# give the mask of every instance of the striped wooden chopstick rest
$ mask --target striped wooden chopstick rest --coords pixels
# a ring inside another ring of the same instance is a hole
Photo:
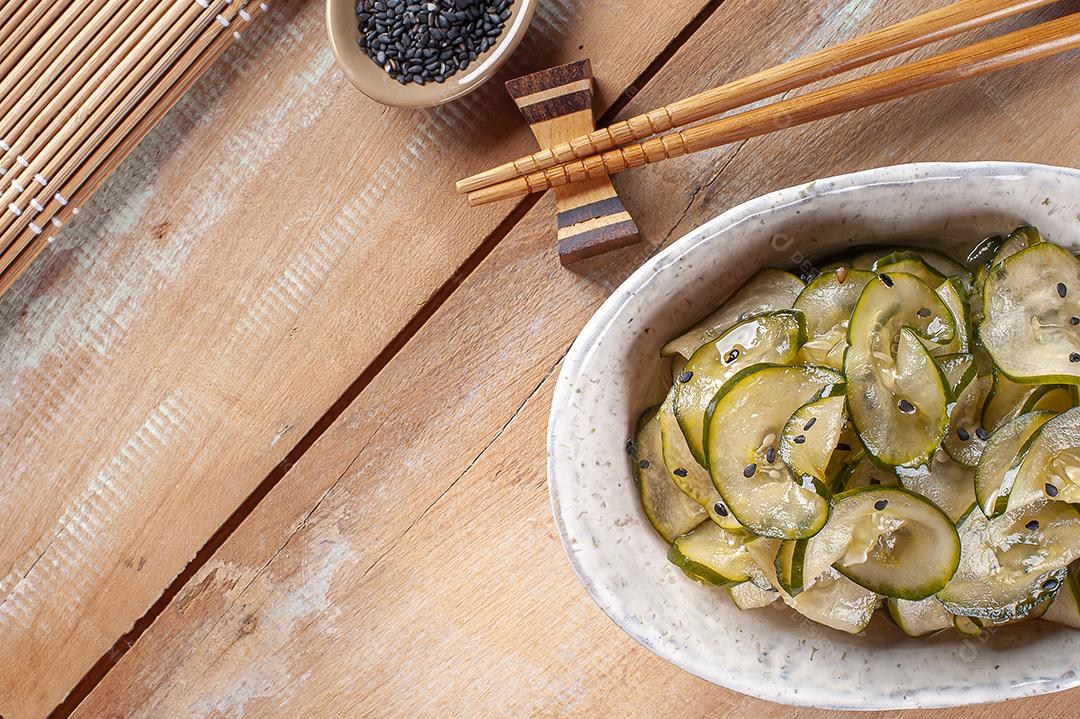
[[[585,59],[508,81],[506,85],[542,149],[595,130],[591,61]],[[558,251],[562,264],[566,265],[638,242],[641,238],[636,224],[624,207],[609,177],[601,177],[554,189],[558,214]]]

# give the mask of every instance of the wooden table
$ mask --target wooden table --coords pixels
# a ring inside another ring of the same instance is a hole
[[[531,136],[497,81],[463,101],[426,113],[379,108],[354,91],[335,68],[324,36],[322,2],[284,0],[214,67],[128,160],[73,225],[0,302],[0,714],[7,719],[73,714],[78,717],[627,716],[819,716],[753,700],[696,680],[643,650],[607,620],[574,579],[552,526],[545,483],[545,423],[555,378],[574,335],[606,295],[649,254],[734,203],[815,177],[907,161],[997,159],[1080,165],[1080,59],[1071,54],[977,82],[627,174],[616,181],[644,236],[643,245],[565,271],[555,257],[551,198],[471,210],[452,192],[452,180],[531,148]],[[534,26],[502,78],[590,55],[599,85],[598,102],[611,116],[641,110],[907,16],[938,1],[542,0]],[[1076,691],[984,710],[995,716],[1073,716]]]

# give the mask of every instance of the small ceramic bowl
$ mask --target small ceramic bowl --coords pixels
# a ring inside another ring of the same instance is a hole
[[[1042,622],[1027,623],[968,640],[950,631],[928,639],[911,639],[879,617],[862,636],[851,636],[811,623],[782,605],[740,613],[722,592],[688,580],[665,557],[667,547],[652,529],[640,507],[625,447],[641,411],[663,398],[658,380],[667,370],[658,358],[661,345],[717,306],[755,272],[766,267],[792,268],[855,245],[873,242],[935,246],[959,258],[980,239],[1028,223],[1037,225],[1050,240],[1080,251],[1080,170],[1021,164],[983,163],[905,165],[847,175],[775,192],[732,209],[672,245],[642,266],[609,298],[583,330],[566,358],[554,397],[548,436],[550,494],[556,523],[573,568],[592,597],[617,624],[648,649],[697,676],[739,692],[782,703],[834,709],[867,710],[957,706],[1053,692],[1080,684],[1075,662],[1080,653],[1080,631]]]
[[[389,106],[411,108],[433,107],[461,97],[476,89],[497,72],[519,45],[529,25],[535,10],[537,0],[515,0],[502,34],[494,46],[482,54],[465,69],[446,79],[445,83],[429,83],[425,85],[410,83],[403,85],[392,78],[361,49],[358,43],[360,35],[356,10],[356,0],[326,0],[326,16],[331,47],[338,64],[352,84],[373,100]]]

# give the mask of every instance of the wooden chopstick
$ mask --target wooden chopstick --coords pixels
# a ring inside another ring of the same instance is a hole
[[[519,197],[569,183],[616,173],[635,167],[712,148],[896,99],[1053,55],[1080,47],[1080,12],[966,47],[739,114],[555,167],[469,193],[469,204],[478,205]]]
[[[469,193],[501,182],[594,155],[679,127],[710,118],[728,111],[865,65],[934,42],[1037,8],[1051,4],[1058,0],[962,0],[947,6],[715,88],[521,158],[459,181],[455,187],[460,194]]]

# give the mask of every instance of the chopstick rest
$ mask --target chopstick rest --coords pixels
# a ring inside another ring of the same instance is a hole
[[[592,63],[585,59],[507,81],[506,87],[528,124],[542,149],[594,131]],[[558,217],[558,250],[561,262],[565,266],[593,256],[634,244],[641,239],[635,222],[625,209],[610,179],[604,176],[555,188]]]

